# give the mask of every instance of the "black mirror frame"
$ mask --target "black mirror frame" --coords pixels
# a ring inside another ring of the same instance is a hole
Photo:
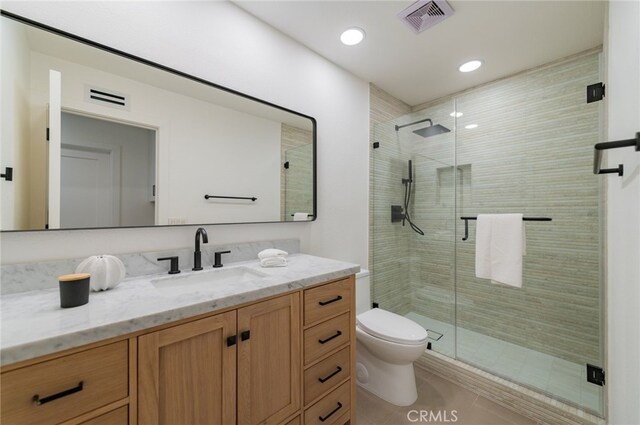
[[[143,58],[76,35],[41,23],[7,11],[0,8],[0,16],[79,42],[96,48],[170,73],[244,98],[253,101],[311,120],[313,128],[313,165],[313,206],[312,219],[305,221],[272,221],[217,223],[201,223],[169,225],[135,226],[103,227],[80,228],[46,229],[1,230],[0,233],[31,232],[54,231],[85,230],[116,229],[170,227],[190,227],[194,226],[258,224],[289,223],[307,223],[317,220],[317,122],[314,117],[304,114],[252,96],[186,73]]]

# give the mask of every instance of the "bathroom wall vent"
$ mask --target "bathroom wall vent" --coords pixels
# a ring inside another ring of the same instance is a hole
[[[85,85],[85,101],[122,110],[130,110],[130,98],[128,95],[111,90]]]
[[[439,23],[445,19],[453,15],[454,11],[448,3],[444,0],[419,0],[400,12],[398,16],[404,23],[416,33],[419,33]]]

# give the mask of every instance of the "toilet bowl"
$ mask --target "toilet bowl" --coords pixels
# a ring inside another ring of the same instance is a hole
[[[386,401],[399,406],[409,406],[417,400],[417,394],[413,362],[419,358],[427,347],[427,331],[421,326],[407,318],[379,308],[370,309],[370,287],[368,271],[364,270],[356,275],[356,299],[357,305],[356,328],[357,350],[356,376],[358,385]]]

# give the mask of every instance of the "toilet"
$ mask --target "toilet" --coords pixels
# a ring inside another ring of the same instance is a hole
[[[356,336],[357,340],[356,359],[356,373],[358,385],[388,402],[400,406],[409,406],[417,400],[417,393],[413,362],[419,358],[427,347],[427,332],[422,326],[407,318],[379,308],[371,309],[370,290],[370,278],[368,270],[362,270],[356,277]]]

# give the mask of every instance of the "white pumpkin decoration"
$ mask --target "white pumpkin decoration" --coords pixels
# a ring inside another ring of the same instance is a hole
[[[76,268],[76,273],[87,273],[91,274],[90,281],[91,290],[96,291],[107,290],[115,287],[124,279],[126,272],[123,262],[117,257],[110,255],[99,255],[97,256],[92,256],[82,261]]]

